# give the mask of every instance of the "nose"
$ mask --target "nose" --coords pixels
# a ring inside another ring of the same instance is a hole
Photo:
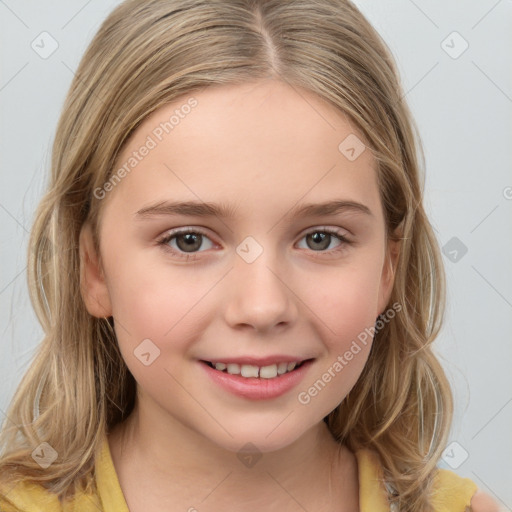
[[[286,276],[281,265],[276,264],[275,258],[268,257],[268,251],[264,251],[254,262],[248,263],[241,258],[237,257],[230,275],[227,305],[225,311],[225,319],[229,326],[235,329],[251,329],[261,332],[268,332],[277,328],[281,329],[292,324],[296,321],[298,312],[296,300],[291,288],[287,282]]]

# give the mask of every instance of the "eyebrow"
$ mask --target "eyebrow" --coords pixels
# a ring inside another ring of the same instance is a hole
[[[195,201],[176,202],[168,201],[160,201],[160,202],[144,207],[136,212],[136,217],[143,218],[147,218],[155,216],[174,215],[227,218],[231,219],[236,216],[236,210],[229,205]],[[347,212],[372,216],[373,214],[367,205],[351,200],[332,200],[321,203],[309,203],[297,206],[291,209],[286,216],[290,217],[303,218],[310,216],[318,216],[333,215],[339,213]]]

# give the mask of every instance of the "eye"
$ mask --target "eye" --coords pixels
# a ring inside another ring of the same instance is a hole
[[[187,228],[173,231],[165,234],[162,238],[157,241],[158,245],[169,251],[175,256],[188,260],[195,259],[197,254],[204,250],[213,248],[214,244],[205,232],[197,228]],[[301,239],[306,241],[306,248],[314,252],[327,253],[336,253],[344,249],[353,242],[349,240],[339,231],[329,228],[317,228],[305,234]],[[337,243],[334,248],[331,246],[333,242]]]
[[[352,242],[345,237],[340,231],[328,228],[324,228],[318,229],[318,228],[305,234],[301,240],[305,240],[307,245],[306,249],[310,249],[316,252],[336,252],[342,250],[352,243]],[[337,246],[329,248],[332,242],[337,242]]]
[[[200,252],[199,250],[204,244],[206,240],[206,249],[213,248],[213,243],[204,232],[196,228],[187,228],[167,233],[164,237],[157,241],[157,243],[179,257],[182,257],[186,259],[193,259],[195,253]]]

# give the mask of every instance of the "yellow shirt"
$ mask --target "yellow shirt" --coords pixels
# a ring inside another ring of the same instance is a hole
[[[130,512],[123,495],[112,460],[108,443],[105,439],[99,458],[96,462],[96,494],[78,494],[69,504],[61,505],[56,496],[39,486],[25,482],[20,483],[12,488],[0,488],[0,512]],[[389,505],[387,499],[387,492],[382,482],[381,469],[376,454],[369,450],[360,450],[355,453],[358,465],[360,512],[389,512]],[[440,469],[434,483],[434,496],[433,501],[436,512],[464,512],[477,488],[476,484],[468,478],[463,478],[448,470]]]

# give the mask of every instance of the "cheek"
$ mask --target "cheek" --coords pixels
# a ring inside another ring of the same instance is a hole
[[[342,350],[349,340],[356,337],[367,328],[374,326],[378,313],[378,302],[380,279],[380,271],[377,258],[369,258],[369,262],[363,260],[349,266],[336,268],[316,276],[314,280],[307,281],[300,289],[300,296],[306,305],[310,308],[317,325],[322,331],[322,338],[326,340],[330,348]]]
[[[310,410],[315,410],[316,415],[325,416],[335,408],[346,396],[356,382],[364,368],[372,345],[375,323],[377,316],[380,272],[375,258],[371,258],[369,262],[360,261],[358,265],[336,269],[315,280],[315,284],[310,283],[302,288],[301,296],[312,311],[311,318],[315,328],[315,336],[323,341],[324,354],[316,371],[301,388],[298,397],[298,402]]]
[[[201,309],[200,305],[209,289],[215,282],[208,279],[191,270],[174,270],[171,274],[168,268],[147,264],[138,264],[134,260],[129,264],[119,264],[110,275],[109,289],[112,305],[114,320],[117,325],[118,340],[124,357],[133,358],[133,352],[143,340],[149,339],[162,351],[175,353],[183,352],[192,341],[198,330],[197,317]]]
[[[137,271],[135,265],[129,268],[118,268],[115,283],[112,282],[111,296],[118,342],[121,354],[128,368],[141,388],[164,408],[172,407],[166,401],[169,397],[173,397],[172,409],[179,410],[186,408],[188,397],[179,383],[184,383],[183,363],[202,329],[200,319],[204,316],[205,296],[212,284],[208,282],[191,278],[191,272],[175,272],[171,275],[165,276],[165,269],[154,270],[149,266]]]

